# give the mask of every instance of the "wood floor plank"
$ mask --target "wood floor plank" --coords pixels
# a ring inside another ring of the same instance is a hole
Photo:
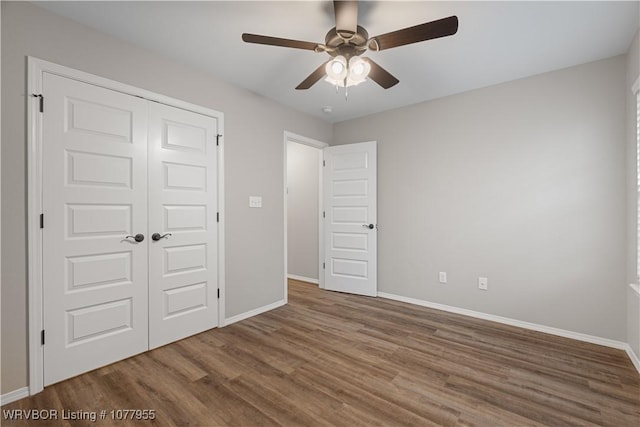
[[[190,385],[190,393],[210,410],[210,414],[206,419],[194,420],[201,425],[213,425],[245,426],[258,425],[267,427],[272,426],[279,426],[281,425],[265,413],[261,411],[235,392],[231,390],[227,383],[221,384],[204,377]]]
[[[390,300],[321,291],[316,285],[290,280],[288,305],[220,329],[214,329],[48,387],[40,394],[3,406],[2,426],[50,425],[55,426],[346,426],[556,426],[560,425],[630,427],[640,427],[640,377],[624,351]],[[157,419],[150,421],[99,419],[96,423],[64,420],[43,422],[7,420],[6,411],[17,409],[87,410],[154,409]]]

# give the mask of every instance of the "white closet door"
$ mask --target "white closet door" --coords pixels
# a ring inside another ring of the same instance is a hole
[[[155,103],[149,103],[149,237],[156,233],[164,237],[149,242],[149,340],[151,349],[218,326],[217,281],[217,150],[216,146],[217,122],[214,118]]]
[[[46,338],[44,349],[44,384],[48,385],[144,351],[148,349],[147,274],[148,238],[140,242],[126,236],[147,233],[147,102],[141,99],[58,76],[45,73],[43,83],[45,106],[43,117],[43,268],[44,322]]]

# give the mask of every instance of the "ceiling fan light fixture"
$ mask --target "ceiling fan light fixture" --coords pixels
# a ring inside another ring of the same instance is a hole
[[[349,72],[348,79],[356,84],[360,83],[366,79],[371,69],[369,62],[365,60],[358,56],[355,56],[350,59],[349,64]]]
[[[325,80],[329,83],[338,87],[348,87],[355,86],[366,80],[371,68],[369,62],[357,56],[352,57],[348,62],[344,56],[340,55],[328,62],[325,69],[327,76]]]
[[[358,1],[346,0],[333,0],[336,27],[330,29],[325,36],[325,44],[246,33],[242,33],[242,40],[248,43],[260,44],[315,51],[317,53],[326,53],[333,57],[321,65],[296,87],[296,90],[306,90],[326,76],[325,80],[335,86],[337,92],[339,87],[347,88],[358,84],[369,78],[384,89],[388,89],[399,83],[398,79],[370,59],[362,59],[357,57],[368,50],[376,52],[457,34],[459,22],[456,15],[427,22],[376,36],[370,38],[366,29],[358,24]]]
[[[346,57],[339,55],[327,63],[325,70],[327,75],[331,80],[338,81],[343,81],[347,76],[348,70]]]

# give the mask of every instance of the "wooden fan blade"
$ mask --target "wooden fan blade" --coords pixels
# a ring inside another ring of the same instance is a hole
[[[295,88],[297,90],[305,90],[311,87],[326,75],[325,69],[326,65],[329,61],[326,61],[320,66]]]
[[[336,25],[336,31],[343,39],[350,40],[357,31],[358,5],[357,1],[334,1],[334,9]]]
[[[313,50],[315,51],[319,44],[311,42],[287,39],[253,34],[243,33],[242,36],[242,40],[248,43],[260,44],[267,45],[301,49],[308,50]]]
[[[387,33],[379,36],[373,37],[369,44],[369,48],[373,50],[382,50],[414,43],[447,36],[455,34],[458,29],[458,20],[457,16],[451,16],[446,18]]]
[[[362,58],[367,61],[368,61],[371,67],[368,77],[372,80],[379,84],[382,88],[386,89],[390,88],[399,83],[399,80],[379,65],[369,58]]]

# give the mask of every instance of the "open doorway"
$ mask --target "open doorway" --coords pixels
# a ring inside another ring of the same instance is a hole
[[[285,160],[284,164],[285,218],[285,273],[284,288],[285,300],[287,295],[289,278],[315,284],[324,289],[324,281],[322,265],[323,244],[322,233],[322,172],[323,148],[329,144],[285,131],[284,138],[284,152]]]

